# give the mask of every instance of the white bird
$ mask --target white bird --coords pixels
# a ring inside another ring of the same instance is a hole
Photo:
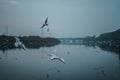
[[[15,45],[14,43],[15,47],[19,47],[24,49],[25,51],[26,48],[24,44],[18,39],[20,38],[15,37],[16,43],[15,41]]]
[[[45,23],[40,27],[43,28],[46,26],[48,26],[48,18],[46,18]]]
[[[47,56],[51,56],[51,58],[49,59],[54,60],[58,60],[65,64],[65,60],[64,59],[59,57],[54,54],[50,54]]]

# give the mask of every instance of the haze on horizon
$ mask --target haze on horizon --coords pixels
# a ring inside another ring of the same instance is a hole
[[[102,33],[106,32],[110,32],[116,30],[120,28],[120,0],[0,0],[0,34],[6,33],[5,32],[5,27],[7,24],[8,28],[8,34],[11,35],[39,35],[41,34],[41,30],[40,28],[44,22],[45,18],[48,17],[48,27],[50,28],[50,32],[44,32],[46,36],[61,37],[82,37],[95,35],[97,36]]]

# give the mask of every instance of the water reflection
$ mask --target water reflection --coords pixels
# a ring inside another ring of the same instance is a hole
[[[0,63],[0,80],[8,80],[12,79],[17,80],[81,80],[105,80],[118,80],[120,79],[119,74],[120,76],[120,55],[116,54],[116,52],[110,52],[112,51],[107,49],[107,51],[106,51],[100,47],[96,46],[78,45],[65,45],[61,44],[53,47],[43,47],[39,49],[30,49],[22,50],[16,49],[8,50],[3,53],[4,52],[0,51],[0,58],[1,56]],[[66,62],[66,64],[62,64],[60,61],[54,60],[56,61],[51,61],[49,56],[47,55],[49,54],[54,54],[64,58]]]

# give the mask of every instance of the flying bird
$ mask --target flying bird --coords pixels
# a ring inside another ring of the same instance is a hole
[[[41,27],[41,28],[45,28],[43,27],[48,26],[48,17],[47,17],[44,23]]]
[[[21,48],[25,50],[26,48],[24,44],[20,41],[18,37],[15,37],[16,43],[15,41],[15,45],[14,43],[15,47],[17,47]]]
[[[50,54],[47,56],[51,56],[51,58],[49,59],[54,60],[58,60],[65,64],[65,60],[64,59],[59,57],[54,54]]]

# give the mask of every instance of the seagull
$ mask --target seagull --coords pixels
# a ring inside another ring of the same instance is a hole
[[[40,27],[43,28],[46,26],[48,26],[48,17],[47,17],[44,24]]]
[[[65,64],[65,60],[64,59],[59,57],[54,54],[50,54],[47,56],[51,56],[50,60],[51,58],[51,60],[55,60],[55,59],[60,61]]]
[[[15,41],[15,45],[14,43],[15,47],[19,47],[24,49],[25,51],[26,48],[24,44],[20,41],[18,37],[15,37],[16,43]]]

